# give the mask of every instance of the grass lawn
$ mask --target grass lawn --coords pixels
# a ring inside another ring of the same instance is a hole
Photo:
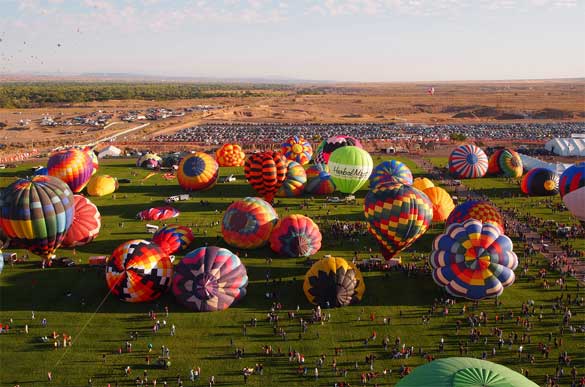
[[[189,387],[188,374],[192,367],[202,367],[202,378],[197,385],[204,385],[210,375],[214,375],[219,386],[243,385],[242,369],[260,363],[264,364],[264,374],[250,376],[248,386],[331,386],[344,377],[334,375],[331,365],[335,348],[343,348],[343,353],[336,357],[337,369],[348,368],[347,380],[353,385],[360,385],[360,374],[370,369],[365,363],[365,355],[376,354],[375,371],[380,373],[385,368],[393,370],[391,375],[374,379],[370,384],[393,386],[399,379],[397,370],[402,364],[414,367],[426,362],[418,353],[420,348],[438,357],[459,356],[459,341],[467,342],[470,329],[461,310],[465,305],[470,313],[487,312],[490,324],[480,328],[488,342],[468,343],[468,356],[480,357],[483,351],[490,353],[488,359],[520,371],[527,368],[531,379],[543,386],[545,374],[554,374],[559,352],[567,350],[580,374],[585,373],[584,333],[565,333],[558,348],[553,345],[549,360],[536,350],[539,342],[548,343],[548,333],[558,338],[562,315],[553,313],[551,307],[555,298],[563,294],[556,286],[544,291],[539,284],[518,276],[516,283],[505,291],[498,308],[492,300],[482,301],[475,311],[472,303],[460,300],[444,318],[438,309],[427,325],[422,325],[421,318],[429,313],[434,299],[443,295],[430,276],[409,277],[403,272],[366,273],[366,294],[359,305],[325,311],[331,314],[331,321],[310,327],[301,337],[298,319],[288,320],[286,312],[300,307],[300,314],[308,319],[311,309],[302,292],[302,280],[307,268],[301,259],[279,258],[268,248],[250,251],[243,257],[250,279],[247,297],[227,311],[214,313],[192,313],[177,305],[170,293],[151,304],[127,304],[108,294],[102,270],[85,265],[89,256],[110,254],[120,243],[135,238],[149,239],[143,222],[135,220],[136,213],[148,207],[162,204],[165,197],[182,192],[176,181],[166,181],[159,174],[143,181],[148,171],[134,167],[132,160],[103,162],[98,173],[132,179],[132,184],[121,184],[115,197],[91,198],[102,214],[102,229],[98,238],[90,244],[77,249],[78,267],[41,270],[39,258],[31,255],[31,263],[6,266],[0,276],[0,323],[14,319],[9,333],[0,335],[0,386],[47,386],[47,372],[52,371],[54,386],[85,386],[91,376],[95,386],[118,385],[134,385],[134,378],[147,370],[150,379],[166,380],[175,387],[178,374]],[[221,221],[223,212],[232,201],[255,193],[245,180],[241,168],[222,168],[221,176],[235,173],[237,182],[218,185],[210,191],[196,193],[193,199],[174,205],[182,212],[176,223],[195,224],[196,239],[191,249],[208,244],[227,247],[221,238],[220,226],[209,226],[215,221]],[[364,190],[358,192],[356,205],[325,205],[324,197],[279,199],[275,207],[280,216],[298,212],[316,219],[323,229],[327,220],[361,221]],[[497,325],[504,329],[504,339],[511,333],[531,335],[530,344],[524,343],[524,352],[536,354],[535,364],[517,358],[518,343],[498,349],[495,357],[490,356],[497,339],[491,334],[495,314],[507,317]],[[364,259],[368,247],[377,248],[371,237],[363,238],[357,244],[347,240],[334,240],[325,234],[322,248],[317,257],[329,254],[350,259],[356,249]],[[266,318],[273,301],[265,298],[266,290],[276,291],[283,306],[279,324],[287,331],[287,341],[282,341]],[[432,240],[442,231],[442,225],[435,225],[401,256],[405,261],[430,253]],[[382,347],[382,339],[388,335],[392,346],[397,336],[407,346],[414,346],[416,355],[408,359],[392,359]],[[146,365],[147,346],[153,344],[152,360],[157,358],[162,344],[170,348],[172,366],[165,370]],[[54,331],[73,335],[73,346],[67,349],[52,349],[52,343],[43,343],[38,339]],[[529,319],[534,326],[527,332],[516,321],[521,304],[533,299],[537,314]],[[297,364],[288,362],[289,348],[304,354],[310,377],[297,376]],[[156,310],[160,319],[167,319],[167,328],[154,335],[151,330],[153,323],[148,317],[149,310]],[[0,188],[14,181],[14,174],[27,175],[24,169],[0,171]],[[134,330],[140,333],[131,353],[116,354]],[[518,198],[518,205],[535,214],[546,216],[532,199]],[[573,305],[573,326],[585,325],[585,307]],[[317,382],[312,376],[316,361],[322,353],[327,357]],[[258,319],[258,327],[248,327],[246,337],[242,333],[242,325],[254,317]],[[263,345],[272,345],[276,354],[279,348],[283,355],[264,356]],[[283,283],[265,285],[266,271]],[[565,367],[562,385],[570,385],[570,367]],[[244,358],[237,360],[234,356],[235,347],[245,348]],[[573,298],[576,293],[576,282],[569,280],[569,292]],[[363,341],[371,335],[374,329],[378,337],[366,346]],[[445,353],[437,352],[441,336],[445,339]],[[72,256],[72,250],[59,249],[58,256]],[[405,159],[415,175],[422,175],[412,162]],[[134,369],[130,378],[123,376],[126,365]],[[532,265],[528,275],[534,275],[542,262]],[[170,336],[168,327],[176,324],[178,334]],[[458,336],[454,325],[461,319],[462,328]],[[168,319],[161,311],[167,304],[170,310]],[[41,327],[42,318],[49,320],[46,328]],[[201,206],[200,200],[209,201],[210,206]],[[272,265],[267,264],[265,257],[273,257]],[[24,324],[29,325],[29,335],[24,333]],[[382,323],[384,317],[391,319],[387,326]],[[299,209],[306,198],[308,207]],[[541,306],[543,319],[537,320]],[[32,309],[37,317],[31,320]]]

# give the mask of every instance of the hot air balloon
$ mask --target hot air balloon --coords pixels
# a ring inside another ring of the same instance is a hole
[[[281,153],[289,160],[294,161],[302,165],[308,164],[311,160],[313,153],[312,147],[309,141],[307,141],[304,137],[300,136],[291,136],[286,142],[281,145]]]
[[[245,163],[244,171],[246,178],[253,188],[266,200],[270,202],[273,200],[274,196],[286,178],[286,159],[281,153],[272,151],[254,153],[249,156]]]
[[[189,227],[172,224],[164,227],[157,231],[153,236],[152,241],[155,243],[168,255],[185,250],[193,242],[195,238],[192,231]]]
[[[174,166],[178,166],[182,158],[187,155],[180,152],[175,152],[168,154],[163,157],[163,166],[170,168]]]
[[[488,173],[494,175],[501,175],[507,177],[521,177],[523,172],[523,166],[522,161],[518,153],[510,149],[500,149],[490,156],[488,164]]]
[[[409,168],[402,162],[395,160],[391,160],[387,161],[384,161],[377,165],[372,171],[370,178],[370,189],[374,188],[377,185],[382,183],[393,182],[409,185],[413,184],[413,177]]]
[[[433,182],[429,179],[425,177],[421,178],[415,178],[412,184],[413,187],[421,191],[423,191],[428,188],[434,187],[435,186]]]
[[[75,247],[87,244],[93,240],[98,236],[101,226],[101,216],[97,207],[88,199],[81,195],[74,195],[74,212],[73,221],[71,226],[66,234],[62,243],[63,247]]]
[[[314,153],[314,158],[315,164],[328,164],[330,156],[336,149],[347,146],[355,146],[359,148],[364,148],[360,142],[360,141],[350,136],[345,136],[341,135],[339,136],[334,136],[322,141]]]
[[[0,227],[0,248],[5,248],[9,247],[10,243],[10,238],[7,236],[2,227]]]
[[[475,219],[485,223],[488,222],[498,225],[501,233],[505,233],[503,218],[498,209],[487,201],[467,201],[456,206],[450,214],[446,221],[446,226],[455,223],[462,223],[466,220],[471,219]]]
[[[111,194],[117,190],[119,185],[117,179],[111,176],[107,175],[94,175],[90,180],[87,186],[87,193],[91,196],[95,196],[99,197]]]
[[[300,196],[303,192],[305,185],[307,181],[307,176],[304,167],[298,163],[293,161],[288,160],[287,163],[287,169],[286,176],[285,180],[282,185],[279,189],[276,194],[277,197],[293,197]]]
[[[433,221],[438,222],[442,222],[446,220],[455,207],[454,203],[451,197],[447,191],[440,187],[436,187],[426,188],[423,192],[430,200],[433,206]]]
[[[421,387],[426,386],[443,387],[538,387],[538,385],[519,373],[511,369],[501,365],[487,361],[474,358],[460,357],[452,357],[434,360],[429,363],[416,367],[413,372],[397,382],[396,387]]]
[[[342,258],[334,257],[330,257],[321,259],[312,265],[305,275],[303,287],[304,292],[309,302],[322,307],[338,307],[345,306],[359,302],[362,298],[365,291],[365,284],[361,273],[356,266]]]
[[[169,206],[165,206],[161,207],[154,207],[146,209],[140,212],[135,217],[140,220],[162,220],[179,217],[180,213],[177,209]]]
[[[472,178],[479,178],[484,176],[488,169],[488,158],[482,149],[472,144],[466,144],[458,147],[453,150],[449,157],[449,170],[452,176],[465,179]]]
[[[233,167],[244,166],[246,156],[239,144],[225,144],[216,151],[216,159],[218,163],[221,167]]]
[[[563,201],[568,210],[585,226],[585,163],[580,163],[567,168],[560,177],[559,190],[560,194]]]
[[[364,211],[365,217],[368,222],[368,230],[381,245],[382,252],[386,259],[391,259],[405,248],[409,246],[425,233],[431,223],[433,215],[432,203],[424,193],[411,186],[395,183],[381,184],[367,193],[364,202]]]
[[[213,246],[199,248],[187,254],[176,266],[172,289],[177,301],[188,309],[199,312],[220,311],[229,308],[232,304],[245,296],[248,279],[246,268],[238,257],[229,250]]]
[[[373,160],[368,152],[355,146],[347,146],[335,150],[330,156],[328,164],[331,174],[332,179],[336,186],[337,190],[343,193],[352,194],[359,190],[368,180],[373,168]]]
[[[335,185],[331,177],[328,166],[325,164],[316,164],[306,169],[307,181],[305,187],[305,191],[308,193],[320,195],[328,195],[333,193],[336,189]]]
[[[156,299],[170,288],[173,274],[173,266],[168,256],[154,243],[144,240],[131,240],[118,246],[109,258],[106,264],[106,282],[111,292],[123,301],[135,303],[140,302],[148,302]]]
[[[222,234],[225,241],[232,246],[244,249],[254,249],[262,246],[267,242],[271,232],[278,219],[276,212],[269,203],[259,198],[253,197],[248,197],[242,200],[239,200],[231,204],[227,209],[223,217],[222,224]]]
[[[52,153],[48,161],[48,174],[58,178],[65,182],[71,189],[75,193],[80,193],[92,177],[93,165],[90,157],[87,153],[75,148],[71,148]]]
[[[48,168],[46,167],[38,167],[38,168],[34,170],[33,174],[34,176],[41,175],[48,175]]]
[[[210,189],[216,184],[219,174],[219,166],[213,157],[202,152],[197,152],[184,157],[180,163],[177,172],[177,179],[180,185],[184,190],[191,191],[196,191]]]
[[[137,167],[140,167],[148,169],[157,169],[161,167],[162,163],[162,158],[156,154],[152,153],[146,153],[138,158],[136,164]]]
[[[84,147],[86,148],[81,149],[89,155],[92,162],[93,168],[92,176],[93,175],[97,172],[97,171],[99,168],[99,161],[97,156],[93,149],[89,147]]]
[[[318,227],[313,220],[308,217],[294,213],[279,220],[272,232],[270,238],[270,246],[273,251],[282,256],[293,257],[306,257],[311,256],[318,252],[321,247],[322,236]]]
[[[61,180],[52,176],[35,176],[31,179],[22,179],[18,180],[0,192],[0,226],[8,237],[44,259],[52,259],[55,252],[60,246],[73,221],[74,213],[74,198],[70,188]]]
[[[462,223],[454,223],[448,226],[444,234],[437,236],[433,243],[433,250],[429,258],[433,270],[432,274],[433,278],[438,285],[443,287],[452,295],[472,300],[477,300],[501,295],[505,287],[512,285],[515,279],[514,271],[518,264],[518,259],[513,250],[512,242],[508,237],[501,233],[497,225],[490,223],[483,223],[479,220],[469,219]]]
[[[528,195],[535,196],[551,196],[559,193],[559,176],[554,172],[546,168],[534,168],[527,172],[522,178],[521,187],[522,192]]]

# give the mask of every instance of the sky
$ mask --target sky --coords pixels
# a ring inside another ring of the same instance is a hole
[[[585,0],[257,0],[0,0],[0,73],[39,73],[48,74],[115,73],[220,78],[251,78],[379,82],[561,78],[585,77]]]

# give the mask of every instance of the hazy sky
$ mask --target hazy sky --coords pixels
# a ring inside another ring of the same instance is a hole
[[[585,0],[231,0],[0,0],[0,72],[84,73],[91,72],[130,73],[180,76],[225,77],[275,77],[299,79],[352,81],[390,81],[585,77]]]

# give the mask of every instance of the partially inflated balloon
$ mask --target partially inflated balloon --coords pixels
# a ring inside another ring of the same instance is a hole
[[[560,177],[559,190],[564,203],[567,208],[582,224],[585,224],[585,163],[581,163],[567,168]]]
[[[99,161],[97,155],[92,148],[88,147],[86,147],[82,150],[85,152],[89,155],[92,162],[93,168],[92,176],[93,175],[97,172],[97,171],[99,168]]]
[[[362,298],[365,291],[365,285],[361,272],[351,263],[342,258],[330,257],[317,261],[307,272],[305,276],[303,287],[304,292],[309,302],[322,307],[338,307],[345,306],[359,302]]]
[[[350,136],[345,136],[341,135],[331,137],[321,142],[314,154],[314,158],[315,164],[327,164],[329,160],[330,155],[337,149],[346,146],[356,146],[362,148],[360,141]]]
[[[437,222],[441,222],[446,220],[455,207],[454,203],[451,197],[447,191],[440,187],[434,187],[428,188],[423,191],[425,195],[429,198],[433,206],[433,221]]]
[[[372,171],[370,178],[370,189],[374,188],[377,184],[392,182],[410,185],[413,183],[413,177],[409,168],[402,162],[395,160],[390,160],[388,161],[384,161],[377,165]]]
[[[144,240],[130,240],[116,248],[106,263],[106,282],[111,292],[123,301],[130,302],[148,302],[156,299],[170,288],[173,274],[173,266],[168,256],[154,243]]]
[[[92,161],[88,153],[75,148],[59,151],[52,153],[48,161],[48,174],[57,177],[66,183],[74,193],[80,193],[89,181],[92,175],[93,167]]]
[[[484,222],[484,223],[489,222],[497,225],[501,231],[501,234],[505,232],[503,217],[495,206],[486,201],[469,201],[462,203],[455,207],[449,216],[446,221],[446,226],[447,226],[453,223],[462,223],[466,220],[471,219],[475,219]]]
[[[518,258],[514,252],[511,240],[506,236],[502,234],[496,225],[473,219],[469,219],[463,223],[455,223],[448,226],[444,234],[438,236],[433,243],[433,250],[430,256],[429,261],[433,269],[432,275],[437,284],[444,287],[452,295],[474,300],[502,295],[504,287],[510,286],[515,280],[514,270],[518,264]]]
[[[141,220],[164,220],[177,217],[181,214],[179,211],[173,207],[167,206],[161,207],[155,207],[146,209],[138,213],[136,217]]]
[[[222,234],[226,243],[232,246],[244,249],[254,249],[262,246],[267,242],[271,232],[278,219],[276,212],[270,204],[260,198],[250,197],[235,202],[230,205],[223,216],[222,225]]]
[[[523,166],[522,161],[518,153],[510,149],[500,149],[490,156],[488,164],[488,174],[501,175],[507,177],[521,177],[523,172]]]
[[[89,243],[98,236],[101,226],[101,216],[97,207],[88,199],[81,195],[74,195],[74,215],[72,224],[65,236],[62,245],[65,247],[73,247],[82,246]]]
[[[457,178],[479,178],[484,176],[488,169],[488,158],[482,149],[472,144],[468,144],[466,145],[462,145],[453,150],[450,155],[448,164],[451,175]]]
[[[245,160],[245,154],[239,144],[225,144],[216,151],[216,159],[219,165],[223,167],[231,167],[244,166]]]
[[[118,183],[117,179],[111,176],[107,175],[94,175],[90,180],[87,186],[87,193],[92,196],[99,196],[97,197],[108,195],[114,192],[118,189]]]
[[[146,153],[138,158],[136,164],[139,168],[140,167],[148,169],[156,169],[161,167],[162,165],[162,158],[156,154],[152,153]]]
[[[189,227],[172,224],[164,227],[157,231],[153,236],[152,241],[158,245],[166,254],[170,255],[184,250],[189,247],[195,238],[192,231]]]
[[[270,202],[273,200],[274,196],[286,178],[286,159],[281,153],[272,151],[253,153],[246,161],[244,171],[246,178],[252,187],[266,200]]]
[[[360,148],[353,146],[347,146],[335,150],[330,156],[328,164],[333,182],[335,183],[337,190],[343,193],[352,194],[359,190],[368,180],[373,168],[373,160],[368,152]]]
[[[229,250],[213,246],[198,248],[188,254],[176,265],[172,288],[177,301],[188,309],[199,312],[220,311],[229,308],[232,304],[246,295],[246,289],[248,282],[247,271],[240,259]]]
[[[380,244],[385,258],[390,259],[409,246],[425,233],[431,223],[433,215],[432,203],[424,193],[411,186],[395,183],[381,184],[367,193],[364,202],[364,211],[365,217],[368,222],[368,229]]]
[[[219,167],[214,158],[202,152],[197,152],[184,157],[181,161],[178,167],[177,174],[177,179],[180,185],[184,190],[191,191],[196,191],[210,189],[216,184],[219,174]]]
[[[329,167],[325,164],[317,164],[310,167],[306,170],[307,180],[305,187],[305,191],[308,193],[320,195],[328,195],[333,193],[336,189],[335,183],[333,181],[329,172]]]
[[[421,191],[423,191],[428,188],[434,187],[435,186],[433,182],[424,176],[423,178],[415,178],[412,184],[413,187]]]
[[[31,179],[21,179],[15,182],[0,192],[0,226],[7,236],[30,251],[46,259],[52,258],[62,242],[73,221],[74,213],[74,198],[70,188],[60,179],[50,176],[36,176]]]
[[[308,164],[311,160],[313,153],[312,147],[310,143],[304,137],[300,136],[294,136],[289,138],[286,142],[281,145],[281,151],[285,157],[289,160],[294,161],[302,165]]]
[[[285,217],[278,221],[272,232],[270,239],[270,245],[271,249],[281,256],[294,257],[307,257],[315,254],[321,247],[322,236],[318,226],[314,223],[312,219],[302,215],[294,214]]]
[[[293,161],[287,161],[287,171],[285,180],[282,185],[279,189],[276,194],[277,197],[293,197],[300,196],[303,192],[305,185],[307,181],[307,176],[304,167],[298,163]]]
[[[523,176],[521,184],[521,189],[523,193],[533,196],[551,196],[559,193],[559,176],[554,172],[546,168],[534,168],[529,171]]]

